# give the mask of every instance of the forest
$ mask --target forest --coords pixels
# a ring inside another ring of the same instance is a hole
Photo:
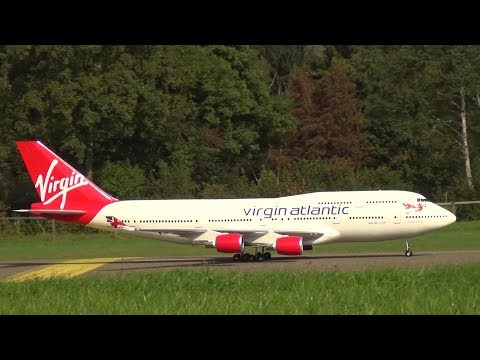
[[[318,191],[399,189],[418,192],[435,202],[477,200],[480,186],[480,46],[455,45],[204,45],[2,45],[0,52],[0,216],[10,215],[13,209],[29,207],[38,198],[15,144],[15,140],[39,140],[112,195],[120,199],[276,197]],[[478,218],[476,206],[458,208],[460,219]]]

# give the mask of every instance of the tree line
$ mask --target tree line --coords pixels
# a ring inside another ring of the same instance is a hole
[[[15,140],[40,140],[111,194],[121,199],[276,197],[316,191],[402,189],[420,192],[435,201],[468,200],[476,198],[479,186],[480,46],[390,46],[277,45],[233,46],[156,46],[0,45],[0,121],[2,134],[0,141],[0,212],[7,213],[12,209],[25,207],[38,199],[15,145]],[[469,208],[462,217],[474,216]]]

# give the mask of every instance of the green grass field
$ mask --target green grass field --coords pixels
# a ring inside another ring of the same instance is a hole
[[[266,274],[261,272],[222,272],[209,269],[198,271],[174,270],[167,272],[148,274],[132,274],[109,278],[93,277],[64,280],[59,279],[28,281],[21,283],[0,282],[0,314],[480,314],[480,263],[461,266],[441,266],[418,269],[372,270],[360,272],[321,272],[305,271],[301,272],[287,271]]]
[[[34,236],[0,235],[0,260],[29,260],[52,259],[72,259],[102,257],[155,257],[208,255],[209,256],[231,256],[227,254],[218,254],[215,249],[207,249],[202,246],[181,245],[106,232],[88,234],[84,233],[58,234],[52,240],[52,234],[39,234]],[[411,239],[410,244],[414,251],[457,250],[480,250],[480,220],[470,222],[458,222],[447,227],[423,236]],[[351,253],[374,252],[398,252],[403,253],[405,247],[404,240],[389,240],[389,241],[357,243],[344,243],[321,245],[314,247],[313,253]]]
[[[362,271],[323,272],[317,271],[247,272],[224,272],[208,267],[201,271],[173,270],[167,272],[120,275],[112,278],[93,276],[68,279],[32,280],[19,283],[0,282],[0,314],[480,314],[480,263],[458,266],[435,266],[411,269],[378,269]],[[146,257],[208,255],[230,256],[200,246],[180,245],[104,232],[89,234],[58,234],[53,240],[51,234],[39,234],[35,236],[0,236],[0,260],[69,259],[104,257]],[[480,250],[480,221],[472,222],[460,222],[422,237],[411,239],[411,245],[415,251],[454,250]],[[403,239],[382,242],[330,244],[316,247],[314,253],[404,252]]]

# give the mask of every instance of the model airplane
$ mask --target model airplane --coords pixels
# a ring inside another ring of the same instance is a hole
[[[167,200],[129,200],[121,201],[106,193],[59,157],[39,141],[17,141],[18,147],[41,201],[31,204],[31,208],[17,211],[105,230],[115,231],[182,244],[196,244],[214,248],[220,253],[234,253],[233,261],[259,261],[271,259],[270,249],[284,255],[302,255],[304,250],[311,250],[313,246],[335,242],[375,241],[392,239],[409,238],[444,227],[456,221],[455,215],[414,192],[388,190],[384,191],[354,191],[320,192],[276,198]],[[405,255],[410,257],[413,253],[407,241]],[[253,254],[247,252],[248,247],[254,249]]]

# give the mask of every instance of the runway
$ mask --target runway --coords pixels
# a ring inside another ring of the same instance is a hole
[[[0,261],[0,281],[22,281],[31,279],[66,278],[71,278],[79,276],[116,276],[134,273],[142,273],[164,271],[178,269],[199,270],[209,268],[224,271],[298,271],[306,270],[331,271],[364,270],[374,268],[398,268],[421,267],[437,265],[456,265],[480,261],[480,250],[472,251],[453,251],[419,252],[408,258],[401,253],[338,254],[321,254],[298,256],[274,256],[270,261],[258,262],[245,262],[233,263],[231,256],[158,258],[101,258],[95,259],[23,261]]]

